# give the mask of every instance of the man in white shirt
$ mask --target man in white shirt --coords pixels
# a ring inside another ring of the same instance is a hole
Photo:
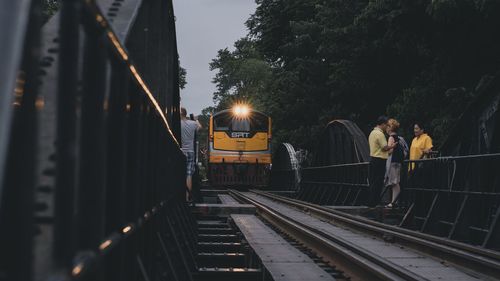
[[[187,118],[187,112],[185,108],[181,108],[181,136],[182,146],[181,148],[186,157],[186,185],[187,189],[186,196],[186,200],[190,202],[190,195],[192,192],[192,176],[195,171],[195,150],[194,152],[195,143],[194,145],[195,139],[196,131],[202,127],[198,120],[194,121]]]

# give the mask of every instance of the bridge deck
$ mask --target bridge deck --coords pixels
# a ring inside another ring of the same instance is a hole
[[[243,234],[245,238],[262,261],[263,264],[273,279],[277,281],[282,280],[292,281],[297,280],[335,280],[331,275],[322,269],[310,258],[291,245],[275,232],[267,226],[254,215],[231,215],[232,219]]]
[[[373,237],[336,226],[330,223],[322,221],[307,214],[295,209],[258,195],[249,192],[244,194],[278,212],[293,218],[299,222],[310,227],[321,230],[331,235],[359,246],[370,252],[374,256],[378,256],[404,268],[428,280],[477,280],[476,276],[472,276],[436,259],[431,258],[411,249],[406,248],[396,243],[389,243]]]
[[[222,204],[231,205],[237,205],[241,204],[230,195],[226,194],[219,194],[218,197]]]

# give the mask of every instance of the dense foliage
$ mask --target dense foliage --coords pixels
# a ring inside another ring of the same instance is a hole
[[[48,21],[49,18],[58,10],[59,6],[60,0],[41,0],[42,20],[44,22]]]
[[[180,67],[180,62],[179,65],[179,87],[180,89],[184,89],[187,84],[187,70],[181,66]]]
[[[497,73],[500,62],[500,2],[495,0],[265,0],[256,0],[258,8],[247,22],[248,36],[236,42],[234,51],[220,50],[210,67],[217,72],[214,81],[218,88],[214,94],[215,110],[227,107],[233,100],[245,100],[272,116],[274,121],[275,141],[287,141],[304,148],[313,148],[317,134],[330,119],[341,118],[354,120],[364,131],[368,131],[378,115],[387,114],[401,120],[405,135],[409,135],[412,122],[419,120],[429,124],[435,141],[439,144],[455,121],[474,96],[473,89],[482,76]]]

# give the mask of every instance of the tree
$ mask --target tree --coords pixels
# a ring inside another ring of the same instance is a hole
[[[187,73],[186,69],[180,66],[180,62],[179,65],[179,87],[180,89],[184,89],[187,84]]]
[[[241,87],[249,74],[242,70],[248,59],[241,59],[239,51],[221,50],[212,66],[219,71],[214,81],[219,88],[213,99],[219,107],[230,97],[252,93],[257,99],[259,107],[273,118],[275,138],[293,143],[298,147],[313,149],[317,134],[328,121],[337,118],[350,119],[358,123],[365,132],[369,131],[377,115],[388,114],[399,119],[405,129],[403,134],[409,136],[412,122],[419,120],[431,125],[433,137],[437,145],[442,141],[458,116],[474,98],[474,87],[483,75],[497,73],[500,62],[500,39],[497,35],[500,30],[500,18],[495,16],[500,12],[500,4],[494,0],[382,0],[378,1],[360,0],[257,0],[258,7],[247,23],[250,32],[244,42],[244,46],[252,46],[252,52],[256,54],[262,69],[269,68],[264,84],[253,79],[253,84],[260,84],[259,93],[251,87]]]
[[[260,54],[256,49],[252,41],[246,38],[242,38],[234,44],[235,50],[230,52],[227,48],[219,51],[217,57],[210,64],[210,71],[218,70],[213,81],[216,85],[216,91],[213,95],[213,99],[216,104],[218,110],[229,107],[236,102],[246,102],[254,104],[254,106],[259,107],[260,100],[265,99],[266,94],[265,91],[271,75],[271,67],[265,62]]]
[[[60,1],[58,0],[41,0],[42,20],[44,23],[54,14],[56,13],[59,8]]]

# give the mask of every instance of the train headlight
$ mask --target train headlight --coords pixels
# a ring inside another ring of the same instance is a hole
[[[240,104],[234,105],[232,110],[234,115],[238,117],[243,118],[248,116],[250,112],[250,109],[248,105]]]
[[[249,114],[249,110],[248,106],[244,105],[242,106],[241,107],[241,115],[243,116],[247,116]]]
[[[241,115],[242,109],[240,105],[237,105],[233,107],[233,114],[237,116]]]

